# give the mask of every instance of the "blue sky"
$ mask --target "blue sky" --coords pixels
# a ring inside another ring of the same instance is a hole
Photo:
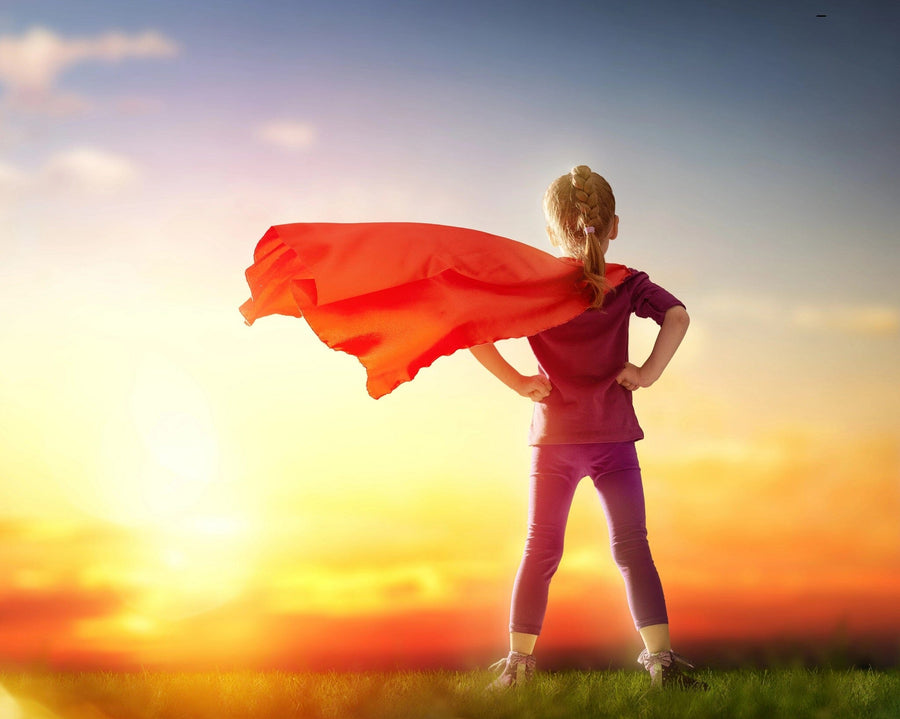
[[[897,11],[861,2],[827,9],[816,3],[679,3],[677,12],[666,3],[534,3],[456,3],[445,6],[415,3],[104,3],[16,2],[0,16],[0,28],[13,34],[39,23],[63,33],[88,36],[112,27],[129,33],[154,28],[179,45],[178,56],[162,61],[84,62],[67,69],[59,83],[74,91],[107,96],[137,92],[165,99],[165,112],[135,132],[132,124],[108,117],[72,119],[41,138],[59,146],[75,132],[86,139],[114,139],[153,162],[165,148],[165,141],[181,140],[182,159],[220,175],[238,167],[263,182],[285,163],[242,146],[246,126],[267,115],[302,116],[317,127],[324,150],[303,159],[320,172],[351,162],[357,175],[375,182],[388,162],[406,179],[440,166],[441,188],[473,207],[486,188],[471,179],[506,168],[523,177],[588,159],[608,169],[626,203],[633,184],[654,192],[648,202],[672,196],[671,184],[695,190],[699,201],[721,203],[727,215],[749,214],[747,207],[780,209],[788,192],[806,203],[785,214],[805,221],[825,215],[830,225],[844,195],[880,236],[896,195],[898,159],[893,124],[897,108],[896,48]],[[489,216],[492,200],[474,208],[487,224],[507,225]],[[27,156],[27,147],[7,147],[7,153]],[[862,251],[877,252],[876,241],[862,243]]]

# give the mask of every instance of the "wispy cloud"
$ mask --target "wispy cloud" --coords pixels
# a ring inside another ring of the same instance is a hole
[[[784,307],[774,299],[734,293],[720,294],[702,299],[699,304],[699,313],[708,315],[731,318],[742,321],[748,321],[770,325],[783,317]]]
[[[140,176],[140,171],[133,161],[122,155],[91,147],[75,147],[53,155],[35,177],[35,181],[47,187],[93,194],[106,194],[132,186],[137,182]]]
[[[710,297],[701,303],[701,313],[757,324],[816,332],[832,332],[851,335],[888,336],[897,334],[900,329],[900,309],[891,305],[875,303],[871,304],[848,301],[844,302],[780,301],[774,298],[757,298],[735,294]]]
[[[317,134],[315,129],[310,123],[288,120],[273,120],[260,125],[256,129],[255,135],[259,140],[281,148],[293,151],[299,151],[308,149],[315,143]]]
[[[137,185],[142,174],[136,163],[126,156],[92,146],[76,146],[51,155],[38,169],[25,170],[0,160],[0,204],[14,200],[24,192],[40,192],[51,191],[69,194],[106,195]]]
[[[168,58],[178,54],[180,48],[174,41],[153,30],[131,35],[116,31],[110,31],[95,37],[64,37],[45,27],[35,26],[19,36],[0,35],[0,83],[7,88],[7,100],[17,108],[57,115],[76,114],[90,108],[91,101],[76,94],[57,92],[55,87],[58,77],[69,67],[87,61],[114,63],[130,58]]]
[[[804,305],[795,307],[791,315],[791,321],[794,326],[804,329],[822,331],[834,331],[849,334],[876,336],[885,336],[897,334],[900,329],[900,312],[897,308],[883,305],[865,305],[828,307]]]

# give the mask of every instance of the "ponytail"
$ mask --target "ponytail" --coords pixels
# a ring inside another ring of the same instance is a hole
[[[595,238],[595,233],[587,230],[594,230],[594,226],[587,226],[585,230],[585,235],[583,261],[583,268],[585,279],[593,294],[592,308],[599,308],[602,304],[604,296],[608,288],[608,283],[605,275],[606,265],[604,256],[601,250],[599,241]]]
[[[581,165],[572,169],[569,174],[560,177],[550,185],[544,197],[544,210],[551,240],[554,245],[562,247],[566,253],[583,262],[585,282],[593,296],[591,307],[596,308],[601,307],[608,285],[605,275],[606,263],[597,234],[611,231],[615,213],[615,199],[611,188],[606,180],[587,166]]]

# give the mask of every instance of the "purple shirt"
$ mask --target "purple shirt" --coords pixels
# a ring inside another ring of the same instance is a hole
[[[644,437],[633,408],[632,392],[617,384],[616,379],[628,359],[628,327],[631,313],[662,323],[667,309],[683,303],[661,287],[651,282],[647,273],[631,270],[633,274],[607,294],[601,309],[589,309],[565,323],[527,338],[539,363],[539,372],[550,379],[552,390],[543,401],[535,403],[529,435],[529,445],[636,441]]]

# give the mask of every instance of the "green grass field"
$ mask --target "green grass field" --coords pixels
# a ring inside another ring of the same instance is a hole
[[[816,718],[858,717],[868,719],[897,719],[900,715],[900,671],[785,669],[781,670],[705,671],[697,674],[712,686],[709,692],[678,690],[648,692],[647,675],[633,671],[612,671],[539,673],[534,682],[523,689],[494,696],[481,691],[492,676],[486,672],[419,672],[304,674],[247,672],[189,673],[0,673],[0,719],[208,719],[282,717],[353,719],[433,719],[511,717],[557,718],[636,717]]]

